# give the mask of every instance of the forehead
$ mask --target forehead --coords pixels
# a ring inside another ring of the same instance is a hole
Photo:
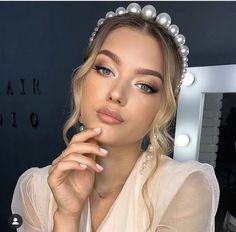
[[[140,30],[132,28],[126,27],[122,27],[114,30],[109,33],[106,38],[102,45],[101,50],[105,49],[111,51],[120,57],[121,61],[131,64],[135,63],[137,65],[143,65],[141,66],[147,65],[152,67],[156,67],[160,69],[162,68],[163,57],[162,52],[161,45],[156,38]]]

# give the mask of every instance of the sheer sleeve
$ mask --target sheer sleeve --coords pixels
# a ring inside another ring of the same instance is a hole
[[[156,229],[156,231],[165,232],[210,232],[214,231],[214,219],[217,207],[217,200],[214,195],[214,188],[210,182],[211,180],[203,173],[199,171],[194,172],[188,176],[170,203],[159,225]]]
[[[18,180],[18,181],[15,188],[12,201],[11,208],[13,214],[15,213],[20,215],[23,219],[23,223],[21,227],[16,230],[19,232],[24,232],[22,231],[32,232],[36,232],[41,231],[39,216],[36,208],[35,201],[35,191],[33,178],[37,170],[36,168],[31,168],[22,174]]]
[[[13,196],[11,205],[11,209],[13,214],[15,213],[21,215],[23,222],[22,226],[17,229],[18,232],[45,232],[52,231],[53,223],[53,216],[55,211],[57,207],[50,189],[47,182],[48,172],[50,165],[42,168],[31,168],[24,172],[19,178],[15,188]]]

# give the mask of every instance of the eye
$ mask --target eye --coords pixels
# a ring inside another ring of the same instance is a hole
[[[96,65],[92,68],[94,69],[100,74],[104,76],[111,76],[109,75],[113,74],[111,70],[110,69],[103,66]]]
[[[158,90],[150,85],[148,84],[143,83],[139,83],[135,85],[138,86],[143,92],[148,93],[154,93],[158,92]]]

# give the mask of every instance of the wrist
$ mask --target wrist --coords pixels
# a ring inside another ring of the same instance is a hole
[[[79,232],[80,218],[81,214],[75,215],[69,215],[62,212],[56,211],[54,215],[54,223],[53,232],[62,232],[66,231],[75,232]]]

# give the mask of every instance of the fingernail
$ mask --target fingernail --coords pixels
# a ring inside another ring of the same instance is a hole
[[[107,154],[108,152],[108,151],[102,148],[100,148],[100,150],[103,154]]]
[[[98,164],[96,164],[96,166],[101,172],[104,168]]]
[[[87,168],[87,165],[80,163],[80,166],[85,169]]]
[[[100,133],[102,129],[100,128],[94,128],[93,130],[98,133],[99,131]]]

